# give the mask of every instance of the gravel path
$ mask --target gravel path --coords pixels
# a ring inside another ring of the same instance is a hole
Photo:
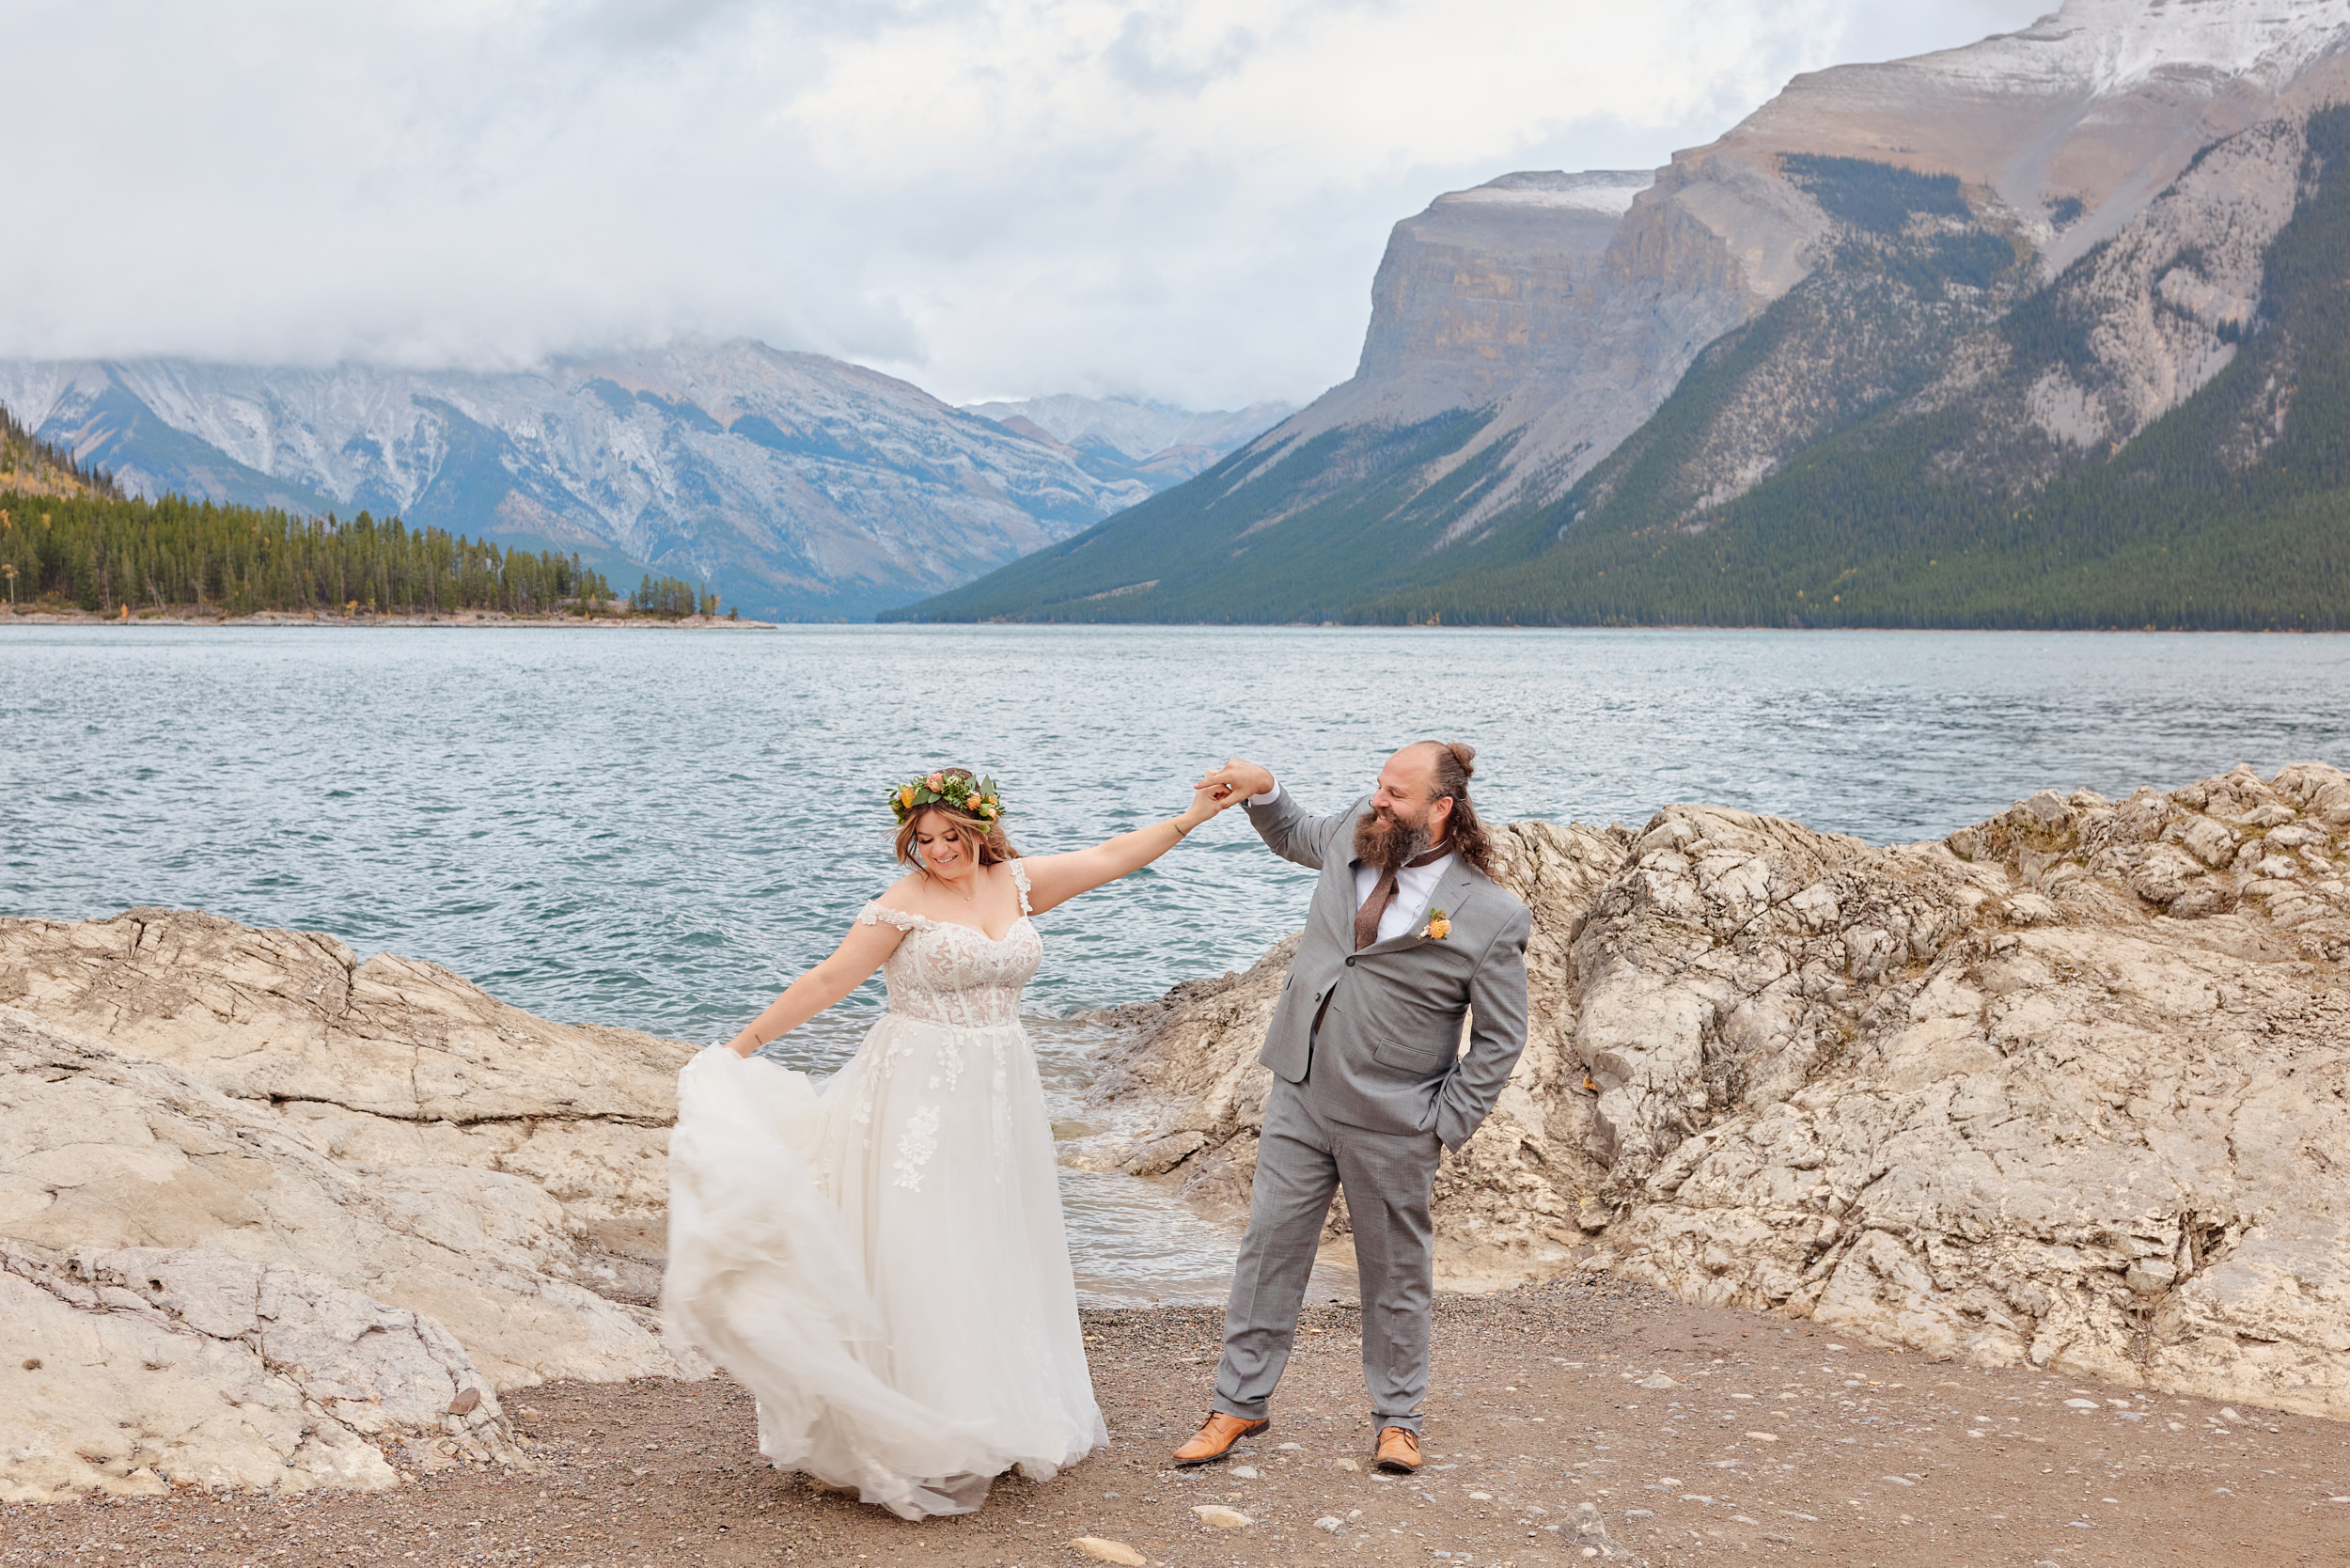
[[[1574,1278],[1491,1296],[1440,1299],[1424,1473],[1407,1481],[1370,1473],[1352,1309],[1312,1308],[1270,1431],[1228,1466],[1179,1474],[1163,1462],[1205,1410],[1221,1315],[1200,1308],[1088,1313],[1087,1325],[1112,1447],[1047,1483],[1006,1480],[978,1515],[910,1525],[760,1466],[750,1401],[730,1383],[544,1386],[507,1401],[540,1458],[538,1473],[452,1471],[389,1493],[260,1501],[247,1497],[0,1507],[0,1563],[414,1564],[635,1565],[852,1563],[1081,1568],[1080,1535],[1125,1543],[1152,1563],[1206,1568],[1365,1563],[1442,1564],[1824,1562],[1871,1566],[2350,1563],[2350,1425],[2102,1387],[2025,1369],[1989,1373],[1861,1347],[1804,1324],[1684,1304],[1637,1287]],[[1249,1522],[1224,1529],[1202,1522],[1198,1508],[1226,1508]],[[1595,1515],[1606,1543],[1578,1532]]]

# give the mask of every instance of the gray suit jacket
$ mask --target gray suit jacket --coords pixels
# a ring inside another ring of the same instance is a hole
[[[1369,795],[1338,816],[1311,816],[1285,788],[1275,802],[1247,808],[1252,823],[1275,854],[1321,872],[1301,942],[1286,980],[1259,1061],[1288,1082],[1308,1084],[1309,1105],[1326,1120],[1382,1133],[1434,1133],[1449,1149],[1465,1143],[1495,1105],[1524,1046],[1527,1022],[1525,952],[1531,923],[1526,905],[1457,856],[1440,878],[1428,908],[1446,912],[1451,927],[1444,940],[1426,937],[1426,912],[1408,933],[1355,950],[1353,930],[1356,907],[1352,840],[1356,823],[1371,809]],[[1467,1050],[1459,1050],[1465,1014],[1474,1015]]]

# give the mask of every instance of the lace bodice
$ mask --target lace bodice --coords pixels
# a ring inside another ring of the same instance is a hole
[[[968,1027],[1016,1027],[1020,996],[1042,962],[1042,940],[1030,918],[1030,885],[1023,863],[1007,861],[1019,894],[1021,916],[1000,941],[970,926],[935,920],[872,902],[859,915],[860,924],[888,923],[907,933],[882,966],[891,1011],[934,1023]]]

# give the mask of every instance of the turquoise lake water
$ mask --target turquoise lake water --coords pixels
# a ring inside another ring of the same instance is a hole
[[[2350,638],[2013,634],[838,626],[727,634],[568,630],[0,628],[0,912],[83,917],[143,903],[200,907],[250,923],[331,931],[358,949],[432,959],[543,1016],[627,1025],[698,1042],[726,1036],[836,942],[858,907],[893,879],[885,788],[920,769],[959,762],[1000,780],[1024,853],[1067,850],[1180,809],[1198,772],[1234,753],[1266,762],[1309,805],[1335,810],[1364,791],[1397,744],[1434,735],[1475,744],[1484,815],[1639,823],[1663,803],[1698,800],[1788,816],[1881,843],[1938,836],[2043,787],[2107,792],[2311,758],[2350,767]],[[1039,1020],[1157,994],[1183,978],[1243,967],[1301,919],[1311,878],[1265,853],[1235,812],[1145,872],[1043,917],[1047,959],[1029,997]],[[1193,1294],[1207,1232],[1152,1232],[1116,1205],[1146,1201],[1122,1186],[1091,1233],[1073,1194],[1072,1231],[1108,1280]],[[791,1043],[807,1066],[839,1060],[880,1006],[878,981]],[[1100,1032],[1065,1024],[1038,1031],[1063,1099],[1074,1093]]]

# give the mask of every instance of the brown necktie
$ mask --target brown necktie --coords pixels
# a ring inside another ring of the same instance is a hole
[[[1359,949],[1376,943],[1379,922],[1398,893],[1398,871],[1394,869],[1384,869],[1374,887],[1355,914],[1354,929],[1355,949]],[[1435,862],[1450,853],[1449,846],[1439,846],[1407,862],[1407,868],[1419,868]]]

